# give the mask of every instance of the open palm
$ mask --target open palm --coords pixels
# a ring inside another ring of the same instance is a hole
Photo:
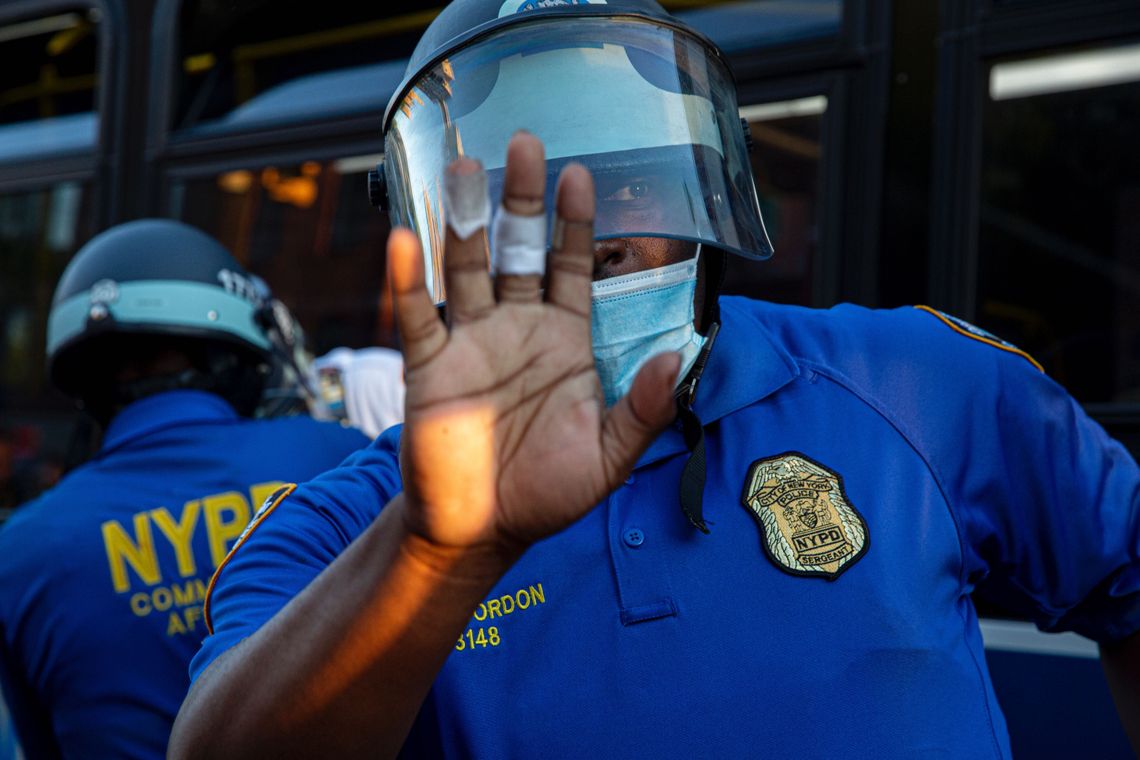
[[[571,165],[559,180],[556,204],[561,228],[547,262],[549,277],[543,293],[541,275],[488,275],[484,235],[461,239],[448,227],[445,269],[450,329],[441,322],[425,288],[419,240],[407,230],[394,231],[389,242],[389,260],[405,354],[407,390],[402,459],[410,527],[424,538],[446,546],[497,545],[520,549],[571,524],[622,482],[648,444],[673,416],[671,393],[680,359],[671,354],[658,357],[643,368],[630,393],[611,409],[605,409],[592,357],[590,334],[590,286],[593,263],[592,223],[595,190],[586,169]],[[545,175],[541,143],[532,135],[518,134],[509,144],[503,204],[515,214],[541,214]],[[478,172],[478,164],[465,158],[448,169],[453,172]]]

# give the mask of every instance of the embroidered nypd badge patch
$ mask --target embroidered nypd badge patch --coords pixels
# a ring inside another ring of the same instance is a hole
[[[868,543],[867,524],[847,499],[840,476],[796,451],[754,461],[748,473],[742,498],[743,505],[754,515],[760,525],[765,550],[771,560],[782,570],[794,575],[819,576],[833,580],[865,553]]]

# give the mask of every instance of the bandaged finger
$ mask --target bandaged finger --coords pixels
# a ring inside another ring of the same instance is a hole
[[[542,213],[535,215],[517,215],[500,206],[492,224],[491,247],[492,270],[497,274],[518,275],[541,274],[545,273],[547,216]]]
[[[492,211],[488,192],[487,174],[480,166],[477,171],[462,174],[449,171],[445,173],[444,182],[445,221],[459,240],[466,240],[477,231],[490,223]]]

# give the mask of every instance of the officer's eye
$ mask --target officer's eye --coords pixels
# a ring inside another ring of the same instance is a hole
[[[608,195],[604,200],[617,202],[638,200],[644,198],[650,194],[650,186],[648,182],[644,180],[637,180],[620,187]]]

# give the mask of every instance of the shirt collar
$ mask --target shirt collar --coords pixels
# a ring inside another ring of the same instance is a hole
[[[800,371],[794,360],[773,338],[749,306],[749,299],[721,297],[721,328],[709,356],[709,362],[697,387],[694,409],[702,424],[707,425],[737,410],[773,394],[799,375]],[[687,450],[681,433],[679,421],[675,421],[653,443],[638,461],[637,468]]]
[[[151,395],[130,404],[112,419],[107,429],[100,452],[101,455],[160,429],[196,423],[236,420],[238,416],[234,409],[223,399],[211,393],[195,390],[174,390]]]

